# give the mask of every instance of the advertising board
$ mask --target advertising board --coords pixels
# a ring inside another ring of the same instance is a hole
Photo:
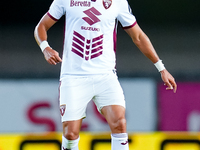
[[[49,132],[58,131],[62,131],[62,127],[60,115],[58,96],[59,96],[59,80],[24,80],[0,80],[0,111],[1,109],[0,118],[0,133],[25,133],[40,132],[51,131]],[[154,80],[150,79],[132,79],[122,78],[120,82],[124,91],[126,102],[126,108],[127,127],[128,131],[154,131],[156,127],[157,120],[156,101],[156,89]],[[110,131],[108,124],[102,116],[97,110],[92,100],[88,105],[86,115],[87,113],[87,118],[83,120],[82,131]]]
[[[197,133],[175,132],[174,133],[160,132],[156,132],[152,133],[129,133],[129,149],[132,150],[148,150],[146,149],[153,150],[199,150],[200,146],[200,135]],[[36,134],[10,134],[0,135],[0,150],[42,150],[46,149],[51,150],[61,150],[61,141],[62,133],[38,133]],[[110,133],[101,133],[81,132],[79,146],[79,150],[111,150],[111,144]]]
[[[171,92],[166,92],[166,91],[163,85],[159,85],[158,88],[158,105],[159,111],[158,109],[159,119],[159,130],[164,131],[200,131],[200,83],[190,82],[186,82],[182,83],[178,83],[178,89],[176,94],[175,94]]]

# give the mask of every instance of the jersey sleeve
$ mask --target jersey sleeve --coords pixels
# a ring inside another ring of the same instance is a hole
[[[63,2],[63,0],[54,0],[49,9],[48,13],[47,13],[51,18],[55,20],[59,20],[65,13],[65,8]]]
[[[120,0],[119,11],[118,17],[117,18],[121,24],[124,29],[129,28],[135,25],[136,23],[136,19],[134,15],[133,16],[132,11],[127,1],[128,0]]]

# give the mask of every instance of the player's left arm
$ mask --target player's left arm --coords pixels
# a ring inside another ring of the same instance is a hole
[[[135,44],[144,55],[151,60],[154,64],[158,62],[160,60],[159,57],[156,52],[150,40],[147,36],[141,29],[137,23],[136,25],[130,28],[126,29],[125,30],[132,39]],[[173,77],[166,69],[162,69],[164,70],[160,71],[161,75],[161,77],[164,83],[167,87],[166,89],[168,90],[172,90],[172,88],[175,94],[177,87],[177,85],[174,78]]]

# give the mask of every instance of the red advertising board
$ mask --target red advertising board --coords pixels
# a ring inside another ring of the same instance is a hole
[[[174,93],[170,91],[166,91],[164,85],[159,84],[158,87],[158,100],[159,130],[164,131],[200,131],[200,83],[190,82],[186,82],[182,83],[178,83],[178,86],[177,93]]]

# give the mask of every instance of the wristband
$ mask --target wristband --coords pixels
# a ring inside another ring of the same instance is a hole
[[[162,60],[160,60],[154,64],[156,68],[157,68],[159,72],[165,69],[164,64],[163,65]]]
[[[42,41],[40,44],[41,51],[43,52],[46,47],[50,47],[47,41]]]

